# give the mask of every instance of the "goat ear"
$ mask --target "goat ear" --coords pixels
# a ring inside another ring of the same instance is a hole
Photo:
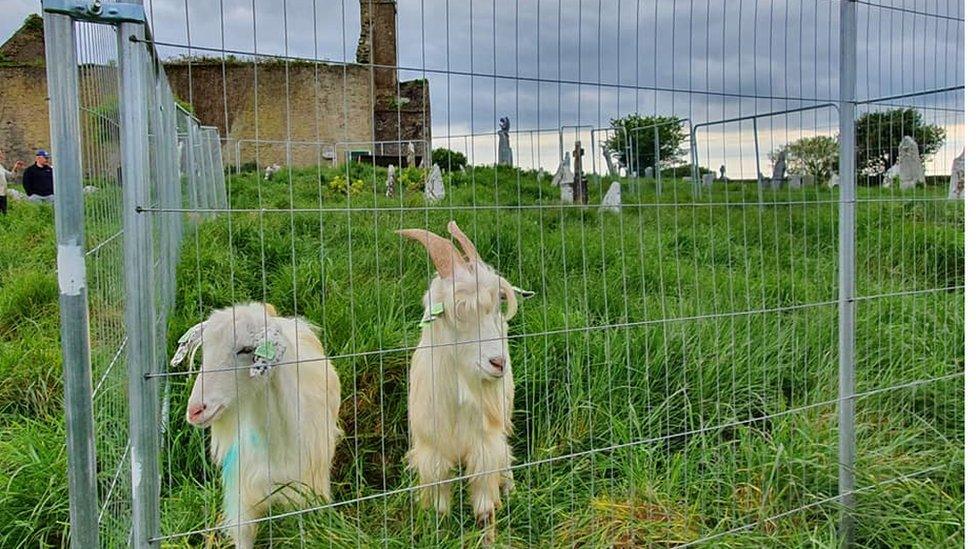
[[[270,316],[278,316],[278,313],[276,309],[273,305],[266,303],[261,304],[264,306],[266,313]]]
[[[267,327],[258,335],[253,355],[253,361],[249,371],[250,378],[261,377],[267,377],[273,368],[283,359],[287,343],[281,331],[277,325]]]
[[[416,240],[425,246],[438,274],[442,278],[452,278],[455,268],[465,264],[461,255],[449,240],[423,229],[405,229],[397,231],[398,235]]]
[[[173,367],[178,366],[189,354],[189,362],[192,366],[193,359],[196,352],[202,343],[203,333],[206,324],[206,320],[195,325],[186,331],[178,340],[178,346],[170,362]]]
[[[536,293],[533,291],[523,289],[516,286],[512,286],[512,289],[516,294],[525,299],[532,298]]]
[[[481,261],[480,255],[472,242],[467,236],[459,227],[453,219],[448,225],[448,230],[459,243],[464,253],[467,257],[468,261],[473,263]]]

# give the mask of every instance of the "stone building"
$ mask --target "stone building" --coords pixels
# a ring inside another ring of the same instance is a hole
[[[356,63],[334,64],[273,59],[205,58],[166,61],[165,69],[175,95],[189,104],[203,124],[217,127],[225,142],[223,154],[225,164],[272,164],[311,165],[354,158],[382,165],[406,162],[407,140],[415,142],[416,162],[428,154],[430,138],[429,91],[425,80],[399,81],[397,72],[396,27],[396,3],[391,0],[361,0],[361,31]],[[12,158],[28,158],[32,149],[49,146],[44,60],[43,29],[40,18],[33,15],[0,49],[0,144]],[[87,73],[97,73],[90,67],[80,73],[83,82]],[[376,145],[379,140],[400,142]]]

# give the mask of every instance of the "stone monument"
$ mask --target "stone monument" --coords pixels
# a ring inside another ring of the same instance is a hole
[[[964,150],[959,156],[955,158],[952,164],[948,199],[964,199],[964,175],[965,169]]]
[[[442,200],[446,195],[442,175],[438,164],[434,164],[428,174],[425,184],[424,190],[425,198],[431,202],[436,202]]]
[[[783,149],[779,154],[774,165],[771,184],[771,188],[778,189],[782,187],[785,177],[787,152]]]
[[[918,146],[912,137],[906,135],[898,146],[898,159],[900,183],[900,189],[911,189],[920,184],[924,184],[925,180],[924,165],[920,156]]]
[[[395,196],[396,178],[395,166],[391,163],[388,167],[388,171],[386,185],[386,196],[392,198]]]
[[[509,136],[510,122],[508,117],[501,117],[499,123],[500,128],[498,131],[498,164],[501,166],[512,166],[513,162],[513,156]]]
[[[552,179],[551,186],[560,187],[564,179],[572,180],[572,171],[569,151],[566,152],[560,165]]]
[[[414,167],[415,165],[416,150],[415,146],[413,142],[409,142],[407,146],[407,167]]]
[[[621,195],[621,187],[619,181],[613,181],[603,198],[599,211],[603,212],[606,211],[613,213],[620,213],[622,200]]]
[[[611,151],[606,143],[602,143],[601,148],[602,154],[605,160],[607,171],[610,176],[619,176],[619,159],[615,160]]]

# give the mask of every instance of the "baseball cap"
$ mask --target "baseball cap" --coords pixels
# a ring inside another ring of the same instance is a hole
[[[39,156],[47,158],[49,156],[47,151],[43,149],[38,149],[35,156]]]

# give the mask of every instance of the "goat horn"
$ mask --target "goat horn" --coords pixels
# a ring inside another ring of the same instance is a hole
[[[451,241],[424,229],[403,229],[395,232],[404,237],[414,239],[424,245],[440,277],[449,279],[453,274],[455,264],[460,265],[464,264],[464,260]]]
[[[476,249],[473,243],[459,227],[453,219],[448,225],[448,229],[449,231],[459,243],[462,249],[467,257],[468,261],[473,263],[481,261],[480,255]]]

